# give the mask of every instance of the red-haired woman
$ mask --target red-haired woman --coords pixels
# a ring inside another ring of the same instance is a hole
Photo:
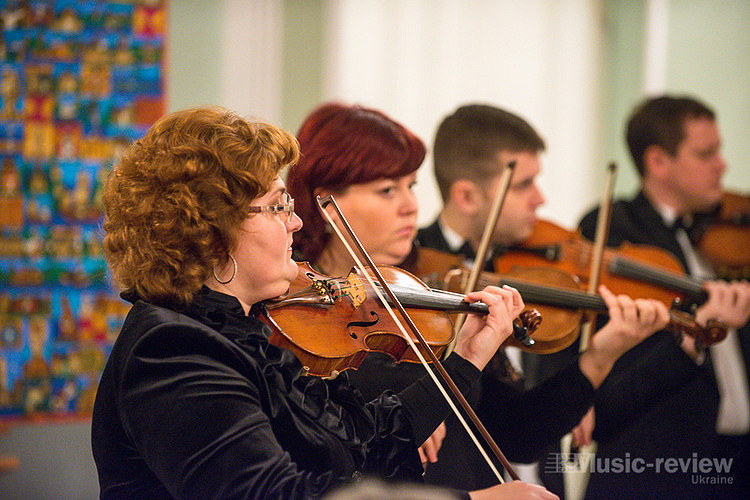
[[[327,103],[315,110],[304,122],[298,133],[298,138],[303,154],[297,167],[288,174],[287,187],[296,200],[298,212],[305,222],[305,226],[294,237],[294,251],[326,275],[339,276],[348,273],[353,263],[341,242],[328,228],[328,224],[318,209],[315,197],[333,194],[360,239],[377,264],[401,265],[411,251],[417,228],[417,202],[413,189],[416,179],[416,172],[427,154],[423,142],[407,129],[376,110],[336,103]]]
[[[157,121],[143,138],[135,143],[113,169],[105,184],[105,251],[112,273],[133,305],[111,352],[98,389],[92,421],[92,450],[98,472],[102,498],[280,498],[316,498],[365,474],[395,481],[421,481],[422,468],[416,449],[447,415],[448,407],[432,383],[418,383],[398,395],[387,393],[366,403],[342,376],[332,381],[306,376],[301,362],[289,351],[269,343],[270,328],[263,321],[264,302],[285,293],[300,270],[291,257],[292,235],[303,226],[279,173],[297,160],[299,152],[294,137],[272,125],[249,122],[224,109],[204,108],[173,113]],[[494,352],[512,330],[511,322],[524,306],[517,291],[490,287],[467,296],[470,301],[482,300],[490,307],[486,321],[473,315],[462,330],[454,354],[443,363],[466,392]],[[543,498],[555,498],[542,488],[516,483],[503,491],[544,493]],[[471,494],[475,498],[498,498],[497,488]],[[334,333],[320,330],[320,337]]]

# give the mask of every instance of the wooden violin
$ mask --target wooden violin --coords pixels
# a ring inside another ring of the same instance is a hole
[[[676,297],[684,301],[703,303],[708,297],[701,280],[685,275],[681,263],[666,250],[654,246],[625,243],[616,248],[605,248],[600,283],[606,285],[614,294],[624,294],[634,298],[653,298],[670,306]],[[503,275],[515,269],[525,269],[537,267],[554,267],[576,277],[585,285],[589,280],[589,264],[593,245],[577,232],[567,230],[548,221],[540,220],[535,227],[534,234],[520,245],[512,247],[494,260],[494,271]]]
[[[398,361],[420,362],[405,340],[368,283],[355,268],[347,277],[332,278],[317,272],[307,263],[297,263],[300,269],[287,294],[266,303],[267,319],[273,330],[269,343],[292,350],[311,376],[335,376],[345,369],[358,367],[369,352],[376,351],[388,354]],[[462,294],[432,289],[408,272],[392,266],[377,266],[384,278],[424,335],[429,346],[438,357],[453,340],[453,326],[446,312],[462,312],[487,313],[487,306],[481,302],[467,303]],[[531,343],[529,338],[538,328],[542,319],[537,311],[526,309],[514,323],[514,342],[526,345]],[[424,346],[417,344],[420,350],[426,354]]]
[[[582,292],[581,283],[576,277],[559,269],[548,267],[516,267],[503,275],[482,271],[478,283],[479,288],[490,285],[501,286],[506,284],[517,289],[527,305],[531,305],[545,318],[535,333],[533,345],[523,345],[506,342],[529,352],[544,354],[556,352],[572,344],[580,333],[580,326],[587,312],[604,312],[608,309],[601,296]],[[436,284],[447,290],[462,290],[469,271],[463,263],[462,257],[426,248],[420,248],[415,272],[425,277],[427,282]],[[696,345],[703,347],[719,342],[725,338],[727,333],[726,327],[712,320],[704,327],[697,324],[693,315],[678,309],[678,304],[672,303],[667,329],[678,335],[688,335],[696,339]]]
[[[706,218],[701,221],[695,231],[694,236],[697,241],[697,249],[715,271],[718,277],[729,279],[750,279],[750,195],[725,192],[722,196],[720,208],[715,216]]]

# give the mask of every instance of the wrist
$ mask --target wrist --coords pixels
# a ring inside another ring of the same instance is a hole
[[[457,346],[453,352],[458,355],[466,361],[470,363],[479,370],[483,370],[489,360],[486,360],[481,357],[474,354],[469,353]]]
[[[601,385],[611,370],[614,364],[614,360],[609,356],[605,355],[594,350],[588,350],[579,357],[579,368],[583,374],[590,382],[595,389]]]

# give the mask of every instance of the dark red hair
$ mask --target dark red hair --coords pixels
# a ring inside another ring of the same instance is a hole
[[[370,182],[378,179],[402,177],[416,171],[423,161],[426,153],[425,145],[418,137],[401,125],[379,111],[358,106],[338,103],[327,103],[314,110],[304,121],[297,135],[301,154],[298,164],[290,170],[287,179],[287,190],[295,199],[295,210],[304,222],[303,228],[295,234],[294,249],[297,257],[314,263],[328,244],[332,235],[326,232],[326,222],[320,213],[315,198],[315,189],[322,188],[338,193],[352,185]]]

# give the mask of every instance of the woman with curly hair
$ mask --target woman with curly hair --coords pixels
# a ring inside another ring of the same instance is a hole
[[[448,408],[431,381],[421,379],[397,394],[388,391],[366,404],[344,376],[329,380],[306,376],[303,367],[291,352],[269,343],[270,328],[261,320],[265,301],[284,294],[299,271],[291,256],[292,237],[302,226],[279,173],[298,159],[298,145],[292,136],[271,125],[249,122],[217,107],[183,111],[164,117],[128,150],[107,179],[104,193],[106,257],[116,280],[124,289],[123,296],[133,303],[104,370],[96,398],[92,427],[93,453],[98,471],[102,498],[314,498],[363,474],[397,481],[421,481],[422,468],[417,448],[447,415]],[[486,318],[471,316],[461,331],[454,353],[442,363],[462,390],[467,392],[499,345],[512,332],[512,320],[524,306],[516,290],[491,287],[468,295],[467,301],[484,301],[490,308]],[[540,498],[554,498],[541,488],[517,482],[471,493],[472,498],[497,497],[500,492],[533,494]]]

